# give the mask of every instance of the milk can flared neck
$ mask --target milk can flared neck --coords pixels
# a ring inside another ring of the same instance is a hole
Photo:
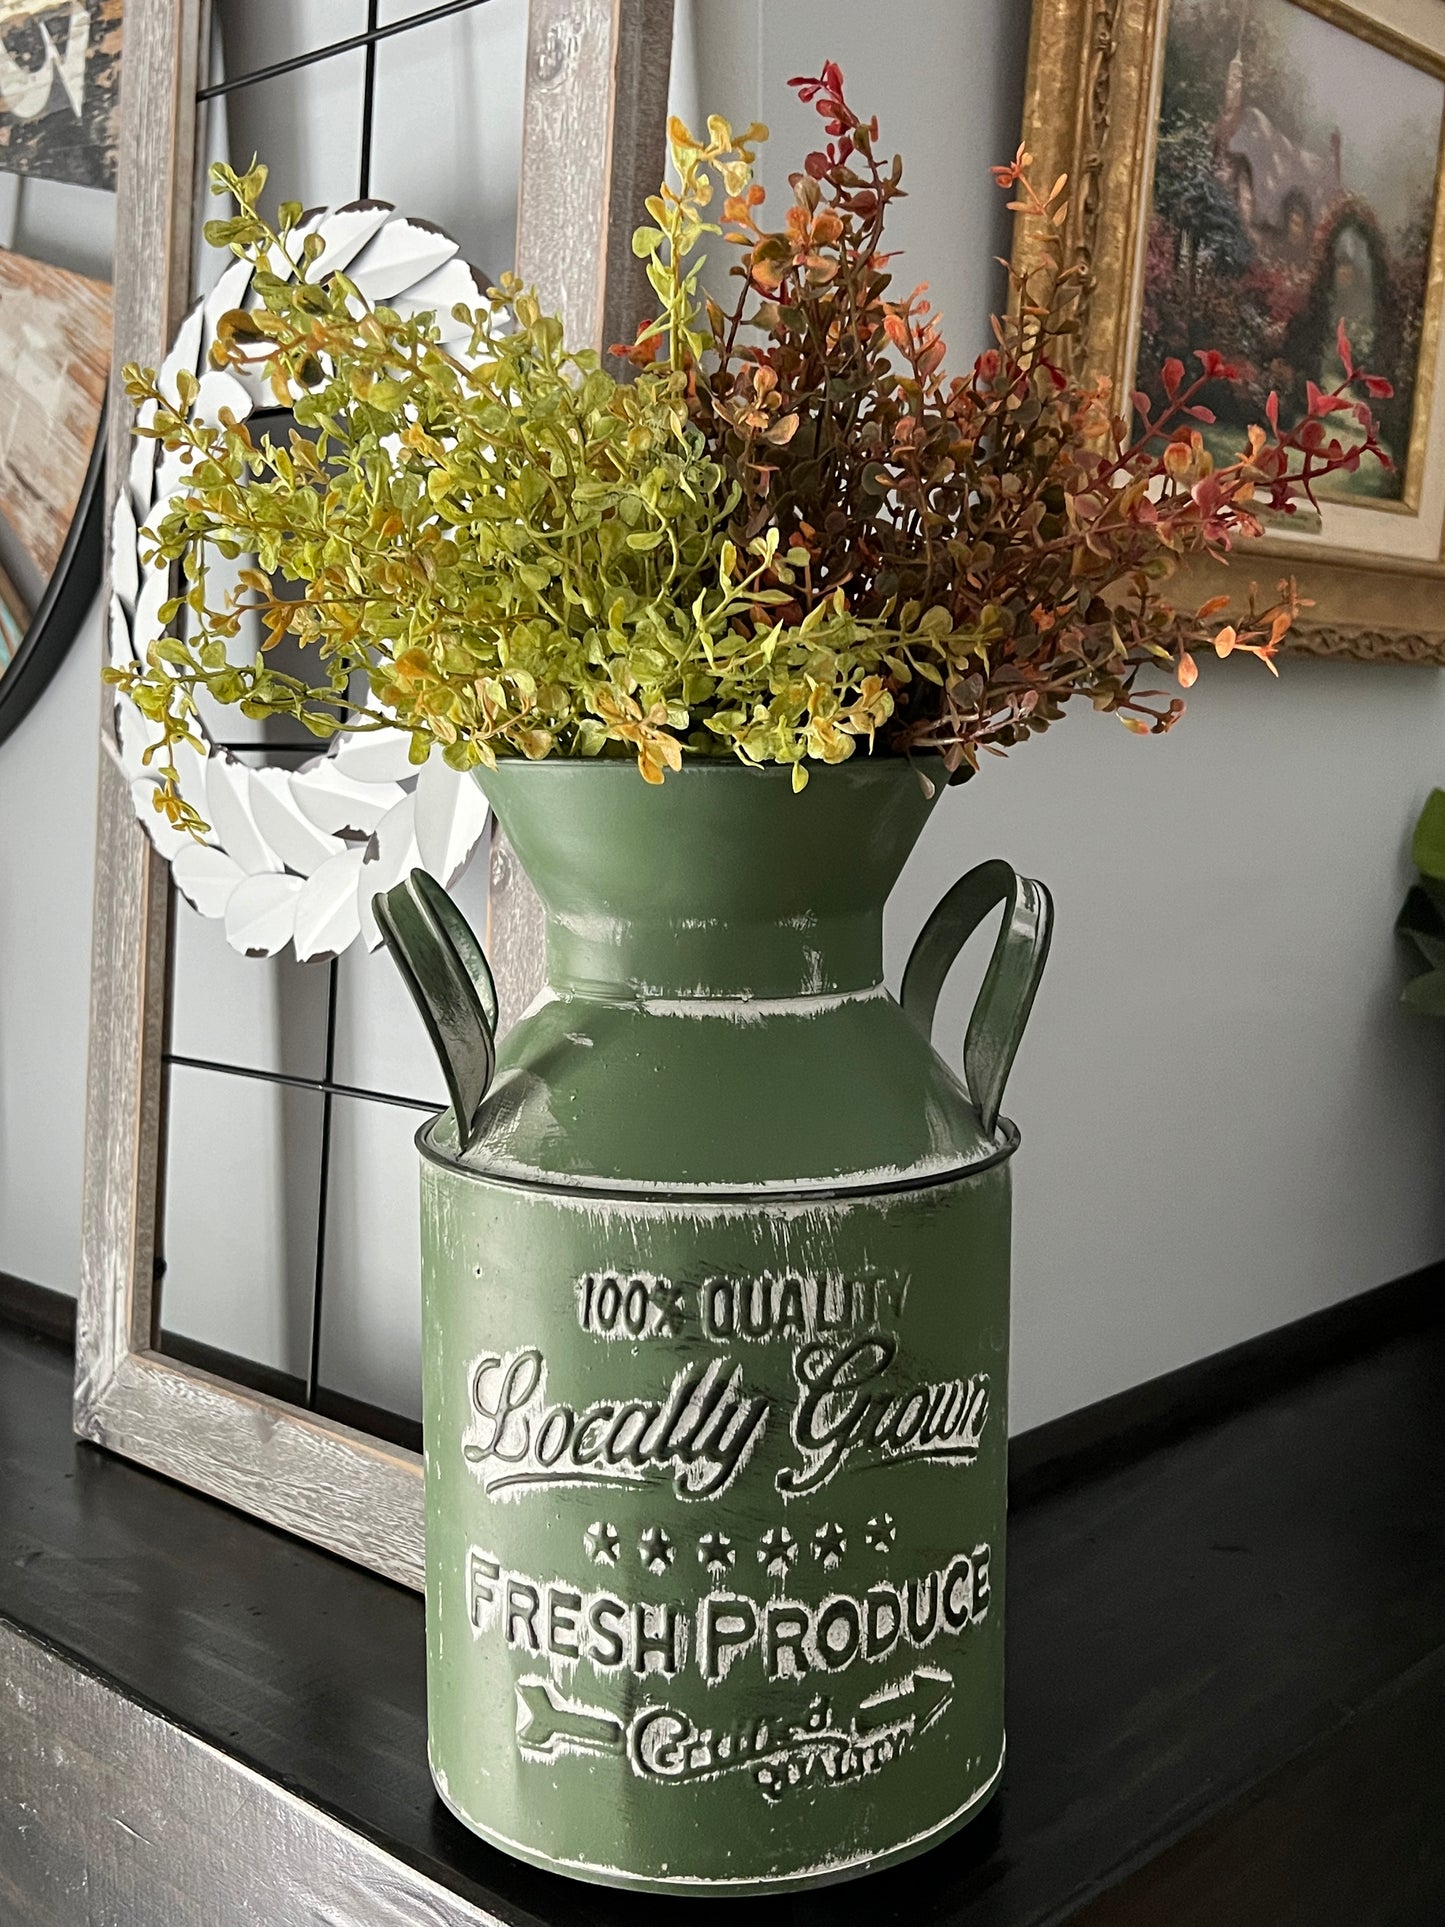
[[[881,983],[883,906],[935,802],[943,774],[937,764],[859,756],[842,765],[817,769],[804,791],[794,793],[788,768],[750,769],[734,761],[691,761],[659,785],[645,783],[630,760],[509,762],[477,776],[538,895],[546,913],[548,980],[554,991],[604,999],[776,1000],[847,995]]]

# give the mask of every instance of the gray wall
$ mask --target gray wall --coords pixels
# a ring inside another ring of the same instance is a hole
[[[1017,1169],[1015,1425],[1031,1425],[1445,1255],[1445,1206],[1438,1177],[1445,1130],[1445,1033],[1397,1009],[1401,967],[1390,925],[1406,880],[1408,832],[1423,798],[1445,771],[1445,682],[1435,671],[1296,662],[1277,685],[1251,662],[1206,666],[1185,723],[1167,741],[1141,741],[1087,712],[946,799],[894,902],[889,931],[892,970],[942,888],[978,857],[999,853],[1052,884],[1060,909],[1056,951],[1008,1101],[1025,1134]],[[1026,9],[1019,0],[896,0],[886,14],[866,0],[694,0],[682,10],[677,104],[771,122],[779,154],[796,152],[812,120],[786,100],[785,77],[838,58],[855,97],[907,153],[911,193],[898,219],[899,278],[930,280],[957,364],[980,346],[1005,236],[986,166],[1015,146]],[[0,762],[0,1267],[72,1290],[76,1256],[85,1016],[95,631]],[[409,1172],[378,1201],[376,1152],[360,1129],[341,1151],[341,1197],[370,1206],[386,1256],[349,1312],[355,1388],[408,1405],[415,1346]],[[494,156],[487,196],[459,196],[457,144],[401,116],[408,137],[377,157],[376,191],[470,227],[469,246],[497,245],[511,191]],[[419,1091],[433,1083],[421,1033],[372,965],[357,966],[356,1066],[416,1064]],[[209,1281],[209,1337],[244,1329],[281,1348],[288,1320],[240,1271]],[[514,98],[516,34],[479,61],[458,42],[444,65],[452,114],[484,83]],[[266,1003],[198,940],[189,993]],[[961,1036],[967,993],[960,983],[941,1012],[948,1039]],[[343,163],[300,142],[294,165],[322,172]]]
[[[90,619],[57,677],[20,729],[0,747],[0,1270],[74,1293],[79,1265],[79,1223],[96,783],[94,746],[99,715],[99,625]]]
[[[0,1270],[73,1292],[79,1261],[79,1218],[96,779],[95,738],[100,712],[100,628],[94,609],[57,678],[18,732],[0,746]],[[108,281],[113,234],[113,197],[96,190],[0,175],[0,245]],[[2,559],[34,598],[43,586],[26,558],[18,558],[10,547]]]

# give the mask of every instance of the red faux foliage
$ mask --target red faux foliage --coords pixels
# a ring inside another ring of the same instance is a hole
[[[1310,390],[1308,415],[1284,430],[1274,395],[1233,460],[1216,462],[1199,430],[1215,422],[1204,391],[1240,373],[1213,349],[1198,353],[1196,374],[1173,358],[1160,369],[1161,406],[1140,389],[1121,410],[1107,381],[1081,380],[1072,364],[1083,268],[1064,254],[1065,179],[1038,190],[1024,149],[992,172],[1035,240],[1032,267],[1011,270],[1009,313],[993,320],[994,343],[964,376],[948,376],[940,322],[921,285],[899,298],[882,240],[887,211],[902,194],[902,162],[876,159],[877,124],[849,108],[840,69],[830,62],[789,84],[822,118],[827,139],[790,177],[793,198],[780,228],[762,224],[763,190],[751,179],[723,200],[723,235],[739,250],[731,308],[706,300],[704,330],[681,335],[689,414],[738,492],[735,535],[741,545],[776,533],[778,563],[763,585],[788,598],[755,611],[754,621],[801,621],[831,597],[888,646],[882,665],[893,709],[880,738],[889,749],[936,749],[958,773],[974,768],[982,748],[1003,749],[1048,726],[1077,695],[1143,733],[1167,731],[1183,711],[1181,699],[1139,687],[1142,674],[1163,667],[1188,688],[1201,644],[1271,662],[1301,603],[1291,581],[1264,605],[1252,589],[1242,613],[1216,629],[1226,595],[1180,610],[1163,593],[1180,557],[1226,554],[1263,531],[1262,515],[1293,516],[1326,476],[1387,460],[1367,400],[1390,395],[1389,383],[1355,368],[1341,328],[1339,386]],[[661,315],[626,353],[651,362],[664,336],[678,343],[676,316]]]

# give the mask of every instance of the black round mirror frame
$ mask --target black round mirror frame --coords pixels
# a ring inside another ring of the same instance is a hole
[[[35,705],[61,663],[101,582],[103,556],[104,482],[107,410],[101,409],[86,475],[59,559],[13,659],[0,673],[0,745],[4,742]]]

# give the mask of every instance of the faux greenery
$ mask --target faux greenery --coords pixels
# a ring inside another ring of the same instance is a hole
[[[1433,1015],[1445,1015],[1445,790],[1432,790],[1416,825],[1412,845],[1412,858],[1421,880],[1409,890],[1395,927],[1409,939],[1428,968],[1405,985],[1401,1001],[1415,1009]]]
[[[180,565],[184,581],[143,668],[109,673],[164,731],[162,766],[192,730],[198,690],[255,715],[291,714],[317,733],[399,726],[422,761],[436,741],[459,769],[510,754],[634,754],[649,781],[697,754],[792,765],[800,787],[810,761],[839,762],[858,747],[937,751],[956,774],[1048,727],[1079,696],[1143,734],[1170,729],[1184,703],[1140,681],[1159,671],[1189,687],[1200,645],[1272,658],[1299,605],[1292,584],[1220,629],[1224,597],[1181,611],[1163,593],[1177,560],[1260,534],[1260,510],[1289,515],[1322,476],[1382,455],[1367,401],[1389,385],[1353,371],[1342,334],[1343,381],[1284,432],[1273,404],[1234,462],[1216,466],[1202,442],[1206,389],[1234,374],[1216,353],[1162,369],[1163,412],[1067,372],[1082,270],[1063,256],[1064,184],[1036,190],[1023,152],[994,175],[1042,239],[1037,268],[1013,276],[1011,308],[969,375],[948,377],[938,319],[920,289],[896,296],[882,234],[903,166],[876,158],[877,125],[852,113],[834,65],[792,84],[826,121],[826,145],[805,157],[781,228],[764,226],[753,160],[767,130],[710,119],[705,140],[671,123],[675,179],[652,198],[634,242],[660,303],[615,378],[510,276],[472,313],[467,351],[446,350],[434,320],[369,305],[343,273],[310,278],[321,244],[289,204],[273,229],[257,211],[266,171],[212,170],[240,211],[206,233],[253,263],[256,307],[224,317],[211,358],[220,367],[260,369],[297,426],[281,441],[196,412],[196,378],[182,374],[168,396],[151,370],[127,369],[127,393],[152,411],[138,431],[181,453],[190,483],[150,533],[154,556]],[[701,290],[704,236],[735,248],[736,296],[726,308]],[[311,680],[280,672],[270,650],[288,634],[315,653]],[[252,559],[225,592],[211,590],[214,556]],[[177,824],[197,823],[167,775],[157,799]],[[259,655],[232,660],[248,617],[265,627]]]

